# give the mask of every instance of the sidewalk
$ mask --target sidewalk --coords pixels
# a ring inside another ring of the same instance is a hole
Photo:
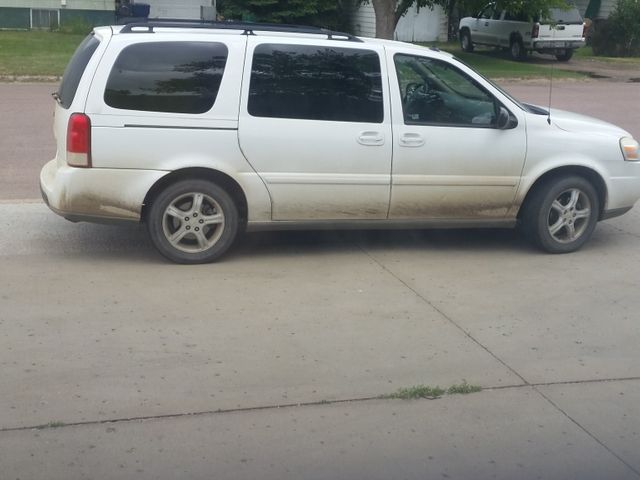
[[[0,462],[3,478],[38,479],[256,479],[267,480],[302,479],[353,480],[426,479],[500,479],[615,480],[640,478],[639,438],[640,426],[640,380],[504,389],[432,400],[382,400],[206,414],[24,431],[4,432],[0,435]]]
[[[114,479],[342,479],[451,478],[464,480],[503,479],[640,479],[640,370],[638,314],[640,209],[599,225],[588,247],[572,255],[543,255],[529,248],[513,231],[290,232],[248,235],[223,263],[189,267],[164,263],[148,244],[142,228],[69,223],[49,213],[43,204],[0,204],[0,217],[8,228],[0,229],[0,313],[2,402],[0,408],[0,478],[37,480]],[[437,400],[380,400],[376,397],[421,384],[447,387],[464,379],[485,389],[479,393],[445,396]]]

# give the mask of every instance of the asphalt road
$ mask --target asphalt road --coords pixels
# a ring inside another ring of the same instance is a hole
[[[52,131],[52,120],[54,101],[50,95],[58,86],[54,84],[0,84],[0,148],[3,174],[0,178],[0,200],[13,199],[39,199],[38,175],[42,165],[55,156],[55,144]],[[594,81],[557,81],[552,87],[552,104],[555,108],[568,110],[596,117],[616,124],[630,131],[636,138],[640,138],[640,83],[629,83]],[[518,99],[542,105],[549,105],[549,82],[539,80],[534,82],[504,82],[503,86]]]
[[[52,155],[49,102],[46,85],[0,85],[2,151],[9,152],[0,190],[0,478],[43,479],[250,479],[434,479],[640,479],[640,250],[640,209],[598,225],[592,240],[581,252],[557,257],[538,253],[512,231],[293,232],[248,234],[222,263],[184,267],[165,262],[152,248],[142,228],[69,223],[49,212],[42,203],[23,201],[36,196],[37,169]],[[572,103],[564,106],[616,122],[640,137],[638,109],[630,108],[640,85],[594,83],[556,85],[554,95]],[[465,381],[484,387],[481,393],[408,401],[377,397],[420,384],[445,387]],[[548,92],[543,84],[508,86],[519,96],[542,104]],[[29,109],[18,107],[20,94],[34,100]]]

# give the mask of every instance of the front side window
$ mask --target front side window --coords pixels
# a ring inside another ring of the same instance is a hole
[[[425,57],[397,54],[394,58],[402,100],[403,113],[405,124],[414,125],[466,126],[477,127],[496,127],[496,102],[493,96],[485,90],[476,82],[457,68],[443,61]]]
[[[248,111],[250,115],[258,117],[354,122],[381,123],[384,117],[380,60],[377,53],[367,50],[299,45],[261,44],[254,51],[248,102]]]
[[[492,4],[488,6],[479,14],[479,18],[484,19],[491,19],[493,16],[495,12],[495,6]]]
[[[136,44],[126,47],[119,55],[109,76],[104,96],[105,103],[113,108],[144,111],[200,114],[209,111],[214,105],[222,79],[228,52],[227,48],[223,43],[203,42],[155,42]]]

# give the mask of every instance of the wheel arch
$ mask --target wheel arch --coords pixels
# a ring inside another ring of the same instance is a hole
[[[520,219],[526,207],[527,203],[533,196],[535,192],[541,188],[552,179],[560,177],[573,175],[582,177],[591,183],[596,190],[598,196],[599,206],[598,204],[599,211],[598,218],[601,219],[606,206],[608,192],[606,183],[600,173],[588,167],[582,166],[564,166],[555,168],[544,173],[536,179],[528,190],[518,210],[517,218]]]
[[[242,224],[247,221],[248,215],[248,204],[246,195],[239,183],[229,175],[218,170],[200,167],[191,167],[173,171],[159,179],[149,190],[144,199],[141,214],[141,221],[145,222],[152,203],[163,190],[172,184],[182,180],[193,179],[208,180],[226,190],[236,203]]]
[[[512,31],[509,36],[509,45],[515,41],[519,41],[520,42],[524,45],[524,41],[520,32],[516,31]]]

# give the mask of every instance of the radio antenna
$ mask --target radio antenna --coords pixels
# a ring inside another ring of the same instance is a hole
[[[552,96],[553,82],[554,66],[554,62],[552,62],[550,72],[550,79],[549,94],[548,113],[547,122],[550,126],[551,124],[551,112]],[[555,34],[556,26],[554,22],[552,22],[550,26],[553,31],[554,29],[553,33],[552,38],[555,38]]]
[[[552,97],[553,81],[554,65],[553,63],[551,64],[550,77],[549,95],[548,112],[547,122],[550,126],[551,124],[551,111]]]

